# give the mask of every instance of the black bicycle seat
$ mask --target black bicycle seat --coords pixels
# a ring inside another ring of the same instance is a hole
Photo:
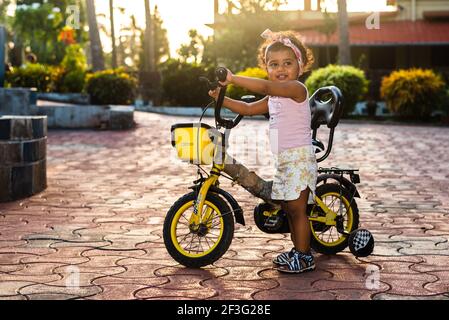
[[[335,86],[326,86],[328,87],[323,87],[315,91],[309,100],[309,104],[311,109],[311,129],[313,130],[317,129],[321,125],[326,124],[328,128],[332,128],[336,127],[342,114],[343,110],[343,99],[341,91]]]

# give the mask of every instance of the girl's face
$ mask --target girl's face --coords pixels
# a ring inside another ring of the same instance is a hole
[[[299,64],[297,59],[293,51],[289,47],[281,50],[275,51],[269,51],[267,54],[267,71],[269,80],[276,82],[284,82],[288,81],[297,80],[299,76]]]

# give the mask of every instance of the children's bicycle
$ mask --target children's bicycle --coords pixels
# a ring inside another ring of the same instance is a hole
[[[185,266],[196,268],[214,263],[228,250],[233,238],[235,222],[245,226],[243,210],[233,196],[219,187],[219,179],[222,175],[245,187],[238,176],[227,176],[227,166],[236,166],[236,161],[226,154],[230,132],[244,117],[238,114],[234,119],[221,118],[221,109],[227,87],[220,87],[218,98],[206,107],[198,123],[184,123],[176,124],[171,127],[171,143],[175,148],[179,159],[197,165],[199,178],[193,182],[192,191],[179,198],[169,210],[164,221],[163,232],[164,243],[169,253],[176,261]],[[357,169],[335,168],[319,168],[314,202],[308,205],[307,212],[312,230],[311,246],[316,252],[324,254],[336,254],[349,246],[351,252],[356,256],[367,256],[372,253],[374,246],[374,238],[367,229],[358,229],[359,221],[359,212],[355,199],[360,196],[356,187],[360,180]],[[343,103],[341,91],[335,85],[318,89],[310,98],[312,139],[316,154],[325,153],[316,160],[320,163],[330,155],[334,132],[343,111]],[[265,201],[255,207],[253,215],[256,226],[262,231],[268,233],[290,233],[286,213],[267,196],[272,185],[265,181],[259,192],[251,192]],[[215,104],[215,128],[200,121],[207,108]],[[327,125],[329,132],[327,147],[317,139],[317,130],[322,125]],[[221,82],[226,78],[226,68],[217,68],[216,75]],[[218,81],[212,82],[205,78],[201,78],[207,85],[209,90],[219,87]],[[212,165],[209,174],[200,166]],[[255,97],[245,96],[243,100],[249,102]]]

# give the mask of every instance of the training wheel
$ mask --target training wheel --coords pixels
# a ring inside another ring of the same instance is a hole
[[[371,232],[365,229],[356,229],[350,233],[349,237],[348,242],[349,247],[352,254],[357,257],[366,257],[370,255],[373,251],[374,247],[374,238]]]

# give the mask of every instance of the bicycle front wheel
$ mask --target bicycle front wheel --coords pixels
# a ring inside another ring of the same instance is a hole
[[[185,195],[175,202],[168,212],[164,222],[163,233],[164,242],[167,250],[174,260],[185,266],[193,268],[197,268],[211,264],[218,260],[227,250],[231,244],[234,232],[234,219],[231,210],[225,201],[217,195],[209,193],[206,198],[201,215],[200,224],[195,224],[191,220],[197,195],[194,191]]]

